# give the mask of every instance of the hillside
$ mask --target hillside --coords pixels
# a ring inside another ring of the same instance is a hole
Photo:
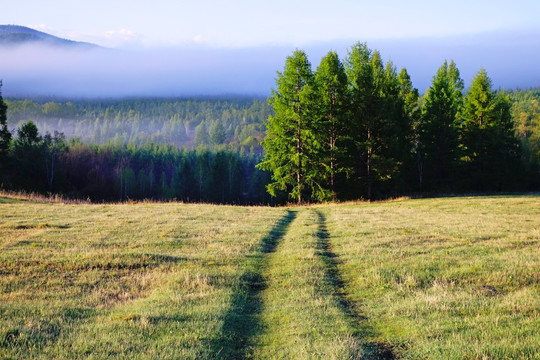
[[[531,359],[540,357],[540,245],[540,198],[536,196],[448,198],[287,208],[243,207],[158,203],[86,205],[54,204],[0,196],[0,358],[152,358],[213,359],[218,358],[357,359],[420,359]]]
[[[96,48],[99,46],[92,44],[83,42],[79,42],[61,38],[39,31],[27,27],[15,25],[0,25],[0,46],[14,46],[31,44],[35,45],[37,44],[57,47],[68,48],[89,49]]]

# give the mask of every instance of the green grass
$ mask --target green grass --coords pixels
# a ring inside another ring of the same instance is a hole
[[[410,359],[540,359],[540,199],[536,197],[487,197],[414,200],[355,206],[330,207],[322,209],[328,216],[330,239],[340,260],[339,270],[343,275],[347,297],[358,306],[373,328],[373,340],[378,339],[392,345],[397,356]]]
[[[65,205],[0,197],[0,358],[179,358],[185,359],[254,358],[320,359],[389,358],[420,359],[539,359],[540,351],[540,198],[532,196],[504,197],[450,198],[286,208],[244,207],[173,204]]]

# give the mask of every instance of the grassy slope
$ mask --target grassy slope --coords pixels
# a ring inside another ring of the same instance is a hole
[[[23,358],[71,358],[89,355],[101,359],[109,356],[155,358],[208,358],[218,354],[220,344],[228,344],[227,339],[221,339],[223,321],[245,268],[246,255],[256,249],[264,234],[269,232],[274,222],[287,211],[280,209],[244,208],[164,204],[138,205],[71,205],[15,203],[1,205],[0,248],[0,356]]]
[[[107,205],[70,205],[38,203],[0,198],[0,358],[136,357],[141,358],[355,358],[363,354],[367,358],[382,358],[394,356],[406,358],[458,359],[465,358],[540,358],[540,244],[540,199],[536,197],[496,197],[413,200],[386,203],[283,209],[171,204]]]
[[[335,207],[325,208],[334,250],[341,258],[339,269],[344,275],[345,290],[351,300],[360,307],[362,314],[369,320],[373,330],[371,338],[388,342],[396,347],[395,352],[411,359],[483,359],[540,358],[540,199],[536,197],[493,197],[478,198],[429,199],[370,205]]]

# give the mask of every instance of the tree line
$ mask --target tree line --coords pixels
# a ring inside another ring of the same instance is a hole
[[[120,201],[145,199],[237,204],[257,204],[274,202],[266,192],[265,186],[268,181],[268,175],[254,167],[260,160],[260,155],[254,152],[246,152],[242,149],[230,150],[225,146],[210,148],[200,146],[196,149],[182,149],[172,145],[149,143],[144,145],[115,143],[99,144],[86,144],[76,138],[67,140],[64,134],[59,132],[41,134],[33,121],[24,122],[12,136],[7,125],[7,108],[0,93],[0,181],[3,188],[31,192],[62,194],[71,198],[89,199],[93,201]]]
[[[379,51],[369,49],[365,43],[356,43],[350,49],[346,58],[342,61],[335,52],[328,52],[314,72],[304,50],[297,50],[286,59],[283,73],[279,71],[270,101],[275,113],[268,119],[266,136],[263,142],[265,157],[258,167],[272,173],[272,180],[267,189],[273,196],[283,191],[298,202],[356,199],[361,198],[374,199],[413,193],[496,192],[539,188],[539,168],[523,166],[522,145],[516,136],[512,116],[512,101],[504,91],[494,91],[492,82],[484,69],[479,70],[466,93],[456,63],[447,61],[437,70],[430,87],[422,97],[413,86],[406,68],[398,72],[391,62],[383,62]]]
[[[19,129],[8,157],[2,163],[2,186],[7,189],[30,192],[62,194],[70,198],[81,199],[88,199],[95,202],[151,199],[156,200],[174,200],[186,202],[200,202],[230,204],[256,204],[269,203],[273,201],[265,190],[265,185],[268,181],[267,174],[255,168],[255,164],[261,160],[259,156],[224,150],[211,150],[201,147],[195,150],[183,149],[164,144],[150,144],[139,146],[133,144],[121,145],[111,143],[104,145],[88,145],[74,139],[67,141],[61,133],[40,135],[35,125],[30,120]]]

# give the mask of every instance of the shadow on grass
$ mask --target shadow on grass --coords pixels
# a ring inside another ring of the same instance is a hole
[[[296,212],[288,210],[287,214],[280,219],[265,238],[259,243],[259,249],[252,254],[248,255],[246,269],[240,279],[240,283],[233,296],[228,312],[226,313],[220,336],[213,340],[211,344],[211,356],[218,359],[242,359],[249,356],[251,340],[263,331],[262,325],[259,321],[258,316],[262,309],[261,291],[267,287],[263,274],[268,265],[268,255],[274,252],[277,246],[287,231],[290,225],[296,216]]]
[[[354,324],[354,328],[358,331],[357,336],[361,343],[364,350],[364,356],[361,358],[372,359],[395,359],[394,354],[390,346],[386,344],[365,341],[367,337],[374,337],[377,335],[372,327],[369,325],[368,320],[362,313],[355,303],[349,300],[349,297],[345,289],[345,284],[338,267],[337,255],[332,250],[329,240],[329,233],[326,226],[326,217],[321,211],[317,210],[316,213],[318,217],[317,246],[318,253],[322,260],[325,266],[325,276],[326,280],[332,287],[340,307],[345,314],[351,319]]]
[[[26,351],[36,357],[42,356],[41,351],[48,346],[52,346],[57,343],[59,339],[65,331],[66,328],[72,328],[76,323],[95,317],[96,311],[89,308],[73,307],[75,308],[66,308],[61,310],[49,318],[36,318],[26,324],[21,324],[12,328],[0,329],[0,349],[4,348],[9,348],[15,354],[19,353],[19,355]],[[0,358],[4,358],[2,353],[1,349],[0,352]],[[6,354],[6,358],[11,358]]]

